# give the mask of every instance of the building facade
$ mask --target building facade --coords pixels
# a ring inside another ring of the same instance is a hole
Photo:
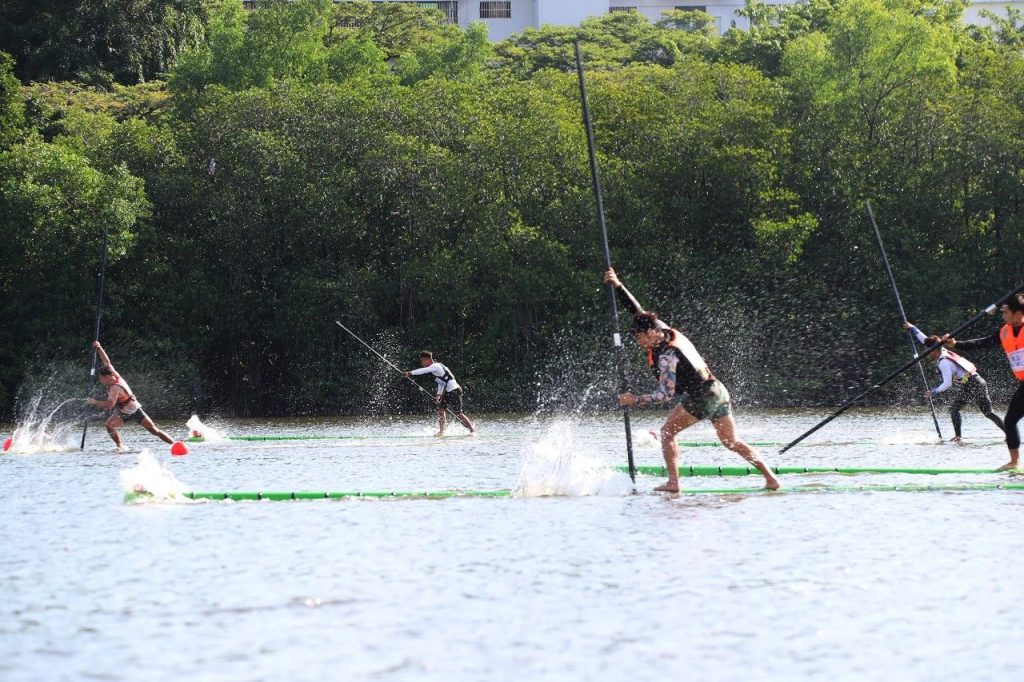
[[[490,40],[499,41],[528,28],[537,28],[544,25],[577,25],[588,17],[598,16],[614,11],[636,11],[654,22],[660,20],[665,12],[676,9],[705,11],[714,18],[714,26],[718,33],[723,33],[733,26],[742,29],[750,28],[748,22],[736,14],[744,5],[742,0],[688,0],[691,4],[661,0],[458,0],[416,1],[411,3],[443,11],[449,22],[465,27],[472,21],[482,21],[488,26]],[[1024,11],[1024,0],[1006,1],[975,0],[965,12],[964,22],[979,24],[986,23],[980,12],[986,10],[1005,17],[1010,6]],[[794,4],[797,0],[769,0],[769,4]],[[411,0],[372,0],[378,2],[400,1],[407,2]]]

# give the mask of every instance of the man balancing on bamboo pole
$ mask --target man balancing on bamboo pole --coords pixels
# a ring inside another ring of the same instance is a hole
[[[638,344],[648,352],[648,362],[658,381],[658,386],[652,393],[638,396],[628,392],[618,395],[619,401],[622,406],[645,405],[670,401],[682,392],[687,395],[672,411],[661,428],[660,437],[669,480],[654,490],[662,492],[679,492],[678,472],[679,450],[676,438],[678,433],[706,417],[710,420],[721,443],[744,458],[765,477],[765,489],[774,490],[780,487],[778,479],[753,449],[737,437],[729,393],[724,385],[713,376],[707,364],[686,336],[663,322],[653,313],[645,311],[621,282],[613,269],[609,267],[603,280],[614,287],[623,303],[633,314],[632,331]]]
[[[955,385],[957,389],[950,407],[950,412],[955,434],[951,441],[957,443],[962,443],[962,421],[960,409],[970,402],[975,402],[982,414],[996,425],[1000,431],[1004,431],[1003,421],[994,413],[986,382],[981,376],[974,364],[958,354],[943,348],[938,348],[929,354],[929,358],[935,362],[942,378],[942,383],[934,388],[923,393],[926,398],[937,396]],[[909,321],[903,321],[903,328],[911,332],[924,347],[937,345],[941,340],[939,336],[927,336]]]
[[[471,436],[477,435],[475,427],[463,411],[462,401],[463,393],[462,389],[449,369],[443,364],[435,361],[431,352],[425,350],[420,353],[421,368],[403,373],[404,378],[428,374],[433,375],[437,388],[437,393],[434,399],[437,409],[439,424],[439,432],[435,435],[439,437],[443,436],[446,426],[446,414],[449,409],[469,431]]]
[[[1000,307],[1004,324],[998,331],[988,336],[959,342],[954,338],[942,337],[948,347],[968,350],[978,348],[1002,347],[1010,364],[1010,369],[1018,380],[1017,389],[1011,398],[1008,409],[1003,421],[1010,461],[998,470],[1018,469],[1021,440],[1018,425],[1024,414],[1024,294],[1016,293],[1006,298]]]
[[[115,410],[115,413],[106,420],[105,425],[108,433],[119,451],[123,449],[122,440],[117,429],[129,421],[139,421],[142,427],[168,444],[174,444],[173,438],[157,427],[150,417],[142,409],[141,404],[134,395],[128,385],[114,368],[99,341],[94,341],[92,345],[97,352],[103,366],[97,370],[98,381],[108,387],[108,395],[106,400],[99,400],[92,398],[85,398],[86,404],[105,410]]]

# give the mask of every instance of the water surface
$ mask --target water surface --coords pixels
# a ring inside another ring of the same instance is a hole
[[[1018,633],[1024,593],[1016,571],[1024,546],[1017,523],[1024,508],[1024,492],[778,494],[742,496],[665,496],[648,492],[662,480],[641,477],[634,496],[624,474],[574,468],[578,490],[602,494],[538,498],[157,504],[124,505],[118,474],[136,464],[136,454],[115,454],[101,429],[93,429],[85,452],[0,455],[0,680],[367,680],[663,679],[668,674],[696,680],[852,680],[1019,679]],[[626,462],[621,420],[615,415],[558,422],[476,414],[483,438],[434,439],[426,417],[374,422],[353,419],[219,422],[231,434],[295,434],[355,436],[333,441],[198,443],[181,459],[135,425],[123,430],[130,449],[149,447],[174,476],[195,490],[412,490],[512,488],[524,467],[566,476],[566,460],[616,466]],[[929,418],[917,412],[864,411],[841,418],[781,457],[774,446],[760,448],[772,465],[995,467],[1007,457],[986,419],[966,412],[964,430],[976,441],[963,447],[938,444]],[[821,412],[741,411],[740,428],[747,440],[786,442],[817,421]],[[644,432],[659,425],[664,413],[634,413],[637,463],[659,464],[660,452]],[[784,476],[785,486],[913,481],[921,476]],[[743,460],[719,447],[684,448],[683,463],[737,465]],[[758,486],[758,477],[739,479],[683,479],[687,487]],[[926,483],[1006,481],[1006,474],[927,477]],[[684,434],[688,440],[709,440],[712,431],[704,424]],[[184,425],[165,424],[177,438],[185,435]]]

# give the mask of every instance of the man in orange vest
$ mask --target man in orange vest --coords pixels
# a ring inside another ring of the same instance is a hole
[[[737,436],[729,392],[724,385],[713,376],[706,362],[686,336],[664,323],[653,313],[645,311],[617,277],[613,268],[605,272],[604,281],[613,286],[623,303],[635,315],[631,329],[638,344],[648,352],[649,365],[658,381],[658,387],[650,394],[636,395],[629,392],[618,395],[620,405],[626,406],[655,404],[678,400],[661,429],[660,438],[669,481],[654,490],[662,492],[679,492],[678,470],[679,450],[676,437],[679,432],[705,418],[709,419],[723,445],[743,457],[765,477],[765,489],[774,490],[780,487],[778,479],[753,449]]]
[[[1011,398],[1008,409],[1003,421],[1010,461],[998,470],[1017,469],[1019,461],[1019,451],[1021,440],[1017,424],[1024,416],[1024,294],[1014,294],[1004,301],[1001,307],[1004,324],[997,332],[989,336],[963,341],[944,337],[947,347],[965,349],[1001,347],[1007,356],[1011,369],[1018,381],[1017,389]]]
[[[942,378],[941,384],[924,393],[925,397],[935,397],[953,387],[958,387],[950,406],[950,412],[955,434],[951,441],[957,443],[962,443],[962,421],[960,410],[970,402],[975,402],[982,414],[996,425],[1001,431],[1005,430],[1001,419],[994,413],[986,382],[977,370],[976,366],[966,358],[952,351],[942,348],[938,348],[929,354],[929,358],[935,362]],[[927,347],[939,343],[940,336],[927,336],[909,321],[904,321],[903,328],[911,332],[919,342]]]

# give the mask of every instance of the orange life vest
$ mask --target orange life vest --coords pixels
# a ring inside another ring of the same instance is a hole
[[[1004,325],[1000,331],[1000,338],[1002,346],[1008,358],[1011,370],[1018,380],[1024,381],[1024,333],[1022,333],[1023,327],[1017,328],[1016,335],[1014,329],[1011,325]]]
[[[141,406],[132,392],[130,388],[120,375],[115,373],[115,381],[111,385],[121,388],[124,393],[120,393],[116,399],[116,405],[119,410],[125,414],[129,414],[133,413]]]

